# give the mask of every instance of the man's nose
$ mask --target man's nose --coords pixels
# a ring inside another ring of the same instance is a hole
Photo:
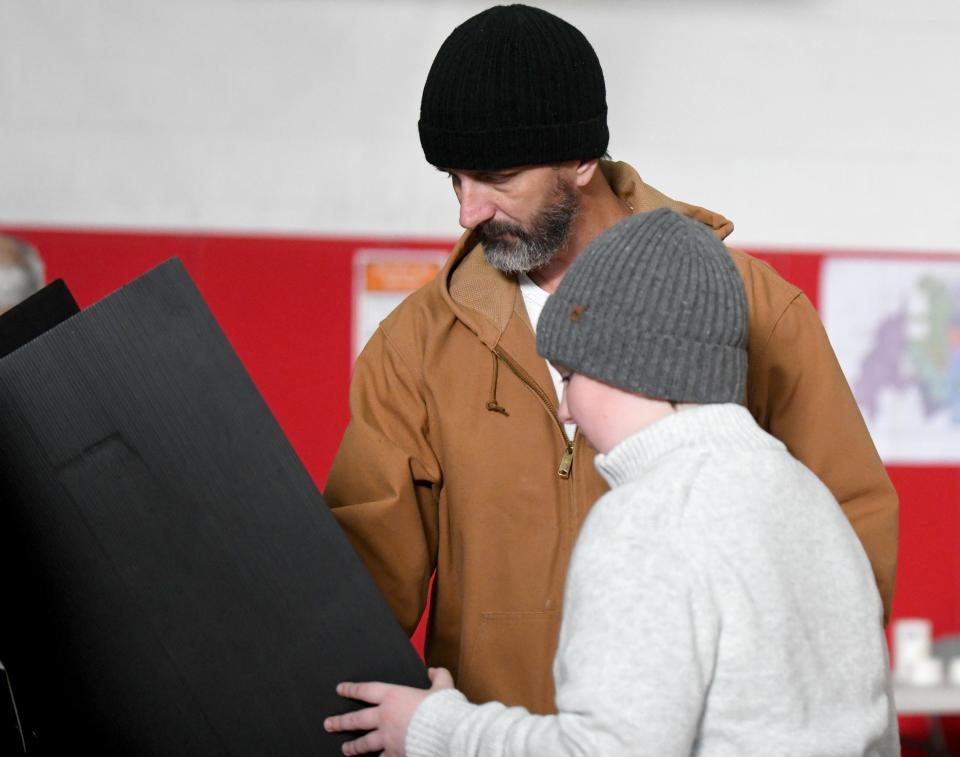
[[[492,219],[496,212],[496,208],[489,195],[488,191],[482,184],[471,179],[467,178],[462,180],[457,194],[460,205],[459,224],[466,229],[473,229],[484,222]]]

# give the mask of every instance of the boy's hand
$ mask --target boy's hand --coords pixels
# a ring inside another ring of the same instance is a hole
[[[384,757],[405,757],[405,740],[409,722],[420,703],[431,693],[443,689],[453,688],[453,680],[449,671],[443,668],[430,668],[428,672],[432,686],[427,690],[377,682],[359,683],[341,682],[337,687],[337,692],[340,696],[367,702],[375,706],[342,715],[327,718],[323,724],[327,732],[352,731],[370,731],[363,736],[343,745],[343,755],[356,755],[371,752],[383,752]]]

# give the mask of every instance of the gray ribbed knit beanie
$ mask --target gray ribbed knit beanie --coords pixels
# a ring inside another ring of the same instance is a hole
[[[670,209],[662,208],[651,212],[630,216],[601,234],[580,254],[544,307],[537,328],[537,352],[553,363],[611,385],[659,399],[698,403],[745,402],[748,315],[745,287],[734,263],[721,241],[705,226]]]
[[[450,34],[436,55],[423,90],[419,123],[421,142],[427,161],[438,167],[468,170],[490,170],[571,160],[586,160],[603,156],[609,140],[603,71],[595,52],[583,34],[569,23],[543,10],[518,4],[492,7],[468,19]]]

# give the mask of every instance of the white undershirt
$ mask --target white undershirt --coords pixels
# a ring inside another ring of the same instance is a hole
[[[550,293],[540,287],[525,274],[522,273],[517,277],[529,319],[535,333],[541,313]],[[562,395],[563,385],[560,373],[546,360],[549,372],[554,385],[558,404]],[[576,425],[568,422],[565,426],[569,440],[573,439],[576,429]]]

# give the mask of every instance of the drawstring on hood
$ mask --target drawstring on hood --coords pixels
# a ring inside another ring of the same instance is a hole
[[[493,367],[491,381],[490,399],[486,404],[486,410],[494,412],[498,412],[509,417],[509,412],[497,402],[496,394],[498,381],[499,360],[496,352],[491,352],[493,363]]]

